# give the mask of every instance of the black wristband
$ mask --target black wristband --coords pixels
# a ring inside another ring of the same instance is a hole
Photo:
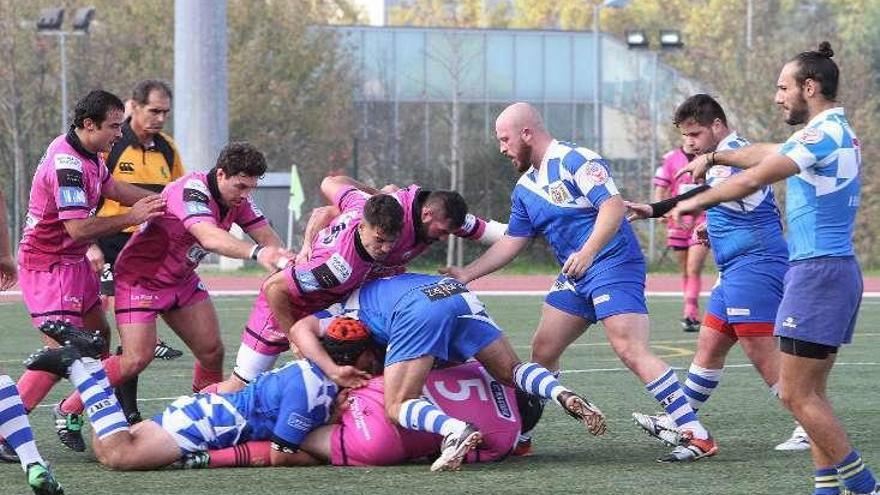
[[[251,252],[250,257],[253,260],[257,260],[260,252],[266,247],[261,245],[257,244],[259,245],[255,245]]]
[[[653,210],[651,218],[656,218],[661,217],[670,211],[680,202],[690,198],[706,190],[710,189],[710,186],[703,184],[687,192],[671,198],[650,204]]]

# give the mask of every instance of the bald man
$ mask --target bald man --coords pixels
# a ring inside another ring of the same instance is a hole
[[[562,269],[545,300],[540,321],[532,341],[532,360],[552,370],[559,370],[560,355],[592,324],[601,320],[611,345],[623,363],[637,376],[675,422],[675,426],[657,424],[657,436],[667,443],[680,449],[657,460],[668,462],[698,459],[716,454],[717,446],[688,403],[675,372],[649,350],[649,325],[644,290],[646,267],[637,239],[624,217],[626,209],[612,178],[608,162],[594,151],[554,139],[547,131],[537,110],[527,103],[515,103],[504,110],[496,119],[496,133],[501,153],[510,158],[520,177],[513,191],[509,226],[506,234],[480,257],[465,267],[447,267],[444,272],[466,283],[499,269],[515,258],[534,236],[542,235],[552,248]]]

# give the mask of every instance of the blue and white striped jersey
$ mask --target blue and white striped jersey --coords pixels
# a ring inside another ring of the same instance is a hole
[[[604,201],[619,194],[611,174],[608,163],[598,154],[590,150],[554,140],[548,148],[539,169],[531,168],[521,176],[512,193],[512,207],[507,233],[516,237],[531,237],[542,235],[554,251],[558,264],[563,265],[570,255],[582,247],[593,230],[600,207]],[[644,262],[638,242],[628,222],[622,219],[620,227],[613,237],[596,256],[591,266],[580,281],[589,279],[596,274],[626,262]]]
[[[721,203],[707,211],[708,232],[716,264],[722,271],[736,265],[755,262],[755,256],[762,259],[775,258],[788,260],[788,250],[783,235],[780,214],[774,198],[772,187],[768,185],[742,199]],[[706,180],[708,185],[715,187],[744,170],[731,166],[715,165],[707,171]],[[732,132],[717,145],[716,150],[721,151],[741,148],[749,144],[747,140]]]
[[[240,443],[250,440],[270,440],[277,444],[290,448],[298,447],[310,431],[322,425],[329,419],[333,403],[338,391],[337,387],[316,365],[306,360],[298,360],[289,363],[282,367],[260,374],[254,381],[241,391],[235,393],[222,395],[246,421],[246,426],[242,432]]]
[[[846,118],[842,106],[827,110],[817,115],[802,129],[794,133],[781,147],[780,153],[790,158],[797,164],[801,172],[787,180],[786,203],[790,257],[791,261],[821,257],[841,257],[854,255],[852,239],[856,214],[860,198],[860,183],[859,174],[861,162],[860,144]]]

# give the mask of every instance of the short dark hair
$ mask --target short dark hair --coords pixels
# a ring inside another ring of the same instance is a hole
[[[170,100],[174,97],[170,85],[164,81],[156,79],[146,79],[137,83],[133,89],[131,99],[138,104],[142,105],[148,103],[149,96],[152,91],[162,91]]]
[[[422,206],[427,206],[436,212],[442,212],[445,217],[450,220],[450,229],[455,230],[461,228],[465,221],[465,218],[468,212],[468,206],[464,198],[456,191],[439,190],[435,191],[431,191],[425,200]]]
[[[110,111],[117,110],[124,113],[124,104],[117,96],[112,93],[98,89],[91,91],[84,97],[77,101],[74,111],[73,124],[74,127],[80,129],[84,128],[84,120],[91,119],[100,127],[107,117]]]
[[[231,142],[222,149],[218,157],[216,164],[216,168],[223,170],[227,176],[231,176],[244,175],[250,177],[260,177],[264,175],[267,169],[267,164],[264,155],[253,145],[247,142]]]
[[[720,119],[726,127],[727,121],[725,113],[722,107],[714,98],[707,94],[695,94],[687,99],[677,107],[674,116],[673,122],[677,127],[689,120],[693,120],[700,125],[708,128],[716,119]]]
[[[828,41],[822,41],[817,50],[801,52],[789,61],[798,63],[798,68],[794,76],[799,88],[803,88],[805,81],[810,78],[821,85],[821,94],[827,99],[832,101],[836,99],[839,77],[839,69],[837,65],[832,59],[834,53]]]
[[[369,224],[382,230],[383,233],[390,235],[398,235],[402,229],[404,212],[400,203],[392,196],[385,194],[378,194],[369,198],[363,208],[363,218]]]

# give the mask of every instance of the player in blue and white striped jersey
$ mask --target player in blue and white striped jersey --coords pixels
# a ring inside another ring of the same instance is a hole
[[[253,440],[270,440],[272,447],[269,460],[272,465],[293,465],[311,462],[309,456],[298,453],[299,446],[310,431],[328,422],[339,388],[315,364],[306,360],[293,361],[282,367],[263,373],[241,391],[227,394],[198,394],[180,397],[152,419],[129,427],[101,365],[94,355],[76,343],[69,342],[64,347],[47,348],[32,355],[26,363],[29,369],[47,371],[68,377],[82,395],[94,432],[93,447],[98,461],[111,469],[126,470],[154,469],[168,465],[188,455],[212,449],[226,448]],[[354,332],[341,318],[338,324],[331,325],[322,340],[323,347],[337,364],[374,373],[379,362],[368,331],[360,324]]]
[[[698,339],[697,348],[684,385],[684,392],[694,410],[700,409],[721,382],[726,356],[737,341],[773,393],[778,396],[779,362],[780,358],[773,332],[776,315],[783,292],[783,279],[788,268],[788,252],[782,230],[781,220],[771,186],[767,185],[740,200],[726,202],[709,209],[707,213],[708,235],[719,271],[719,279],[713,289]],[[684,101],[676,110],[674,120],[689,147],[699,153],[721,152],[745,147],[749,143],[728,127],[725,112],[718,102],[707,94],[697,94]],[[629,204],[631,219],[664,216],[681,200],[712,187],[716,187],[743,171],[734,167],[716,164],[708,171],[705,184],[678,196],[649,205]],[[649,434],[658,435],[658,426],[670,424],[666,417],[634,413],[634,418]],[[667,457],[671,460],[688,460],[693,452],[679,446]],[[804,439],[797,444],[809,448],[809,441]]]
[[[687,443],[700,451],[699,457],[714,455],[717,446],[685,398],[679,381],[673,369],[650,351],[648,313],[644,294],[646,267],[637,239],[624,217],[626,208],[618,192],[606,160],[593,151],[555,140],[547,131],[537,110],[527,103],[515,103],[504,110],[496,120],[496,132],[502,154],[510,158],[521,176],[513,191],[511,213],[507,233],[480,257],[465,267],[446,267],[445,272],[463,282],[468,282],[494,271],[511,261],[526,247],[532,237],[543,236],[551,246],[562,269],[543,306],[541,319],[532,341],[532,360],[552,370],[559,370],[561,354],[593,323],[602,322],[611,345],[622,361],[645,385],[647,390],[673,419]],[[673,443],[677,444],[682,440],[676,437]]]
[[[786,208],[791,266],[785,277],[784,295],[776,318],[775,334],[780,338],[781,361],[780,378],[781,399],[811,437],[816,495],[837,495],[843,487],[851,494],[880,494],[876,479],[849,442],[827,396],[827,381],[840,346],[851,341],[863,290],[861,271],[854,254],[852,238],[860,196],[860,144],[836,99],[839,74],[829,42],[822,42],[817,50],[800,53],[783,66],[777,82],[776,103],[781,106],[787,124],[806,126],[797,131],[781,146],[774,144],[757,145],[699,157],[686,168],[698,176],[705,173],[706,166],[712,162],[749,169],[724,183],[678,204],[672,214],[677,216],[746,196],[778,180],[787,179]]]

